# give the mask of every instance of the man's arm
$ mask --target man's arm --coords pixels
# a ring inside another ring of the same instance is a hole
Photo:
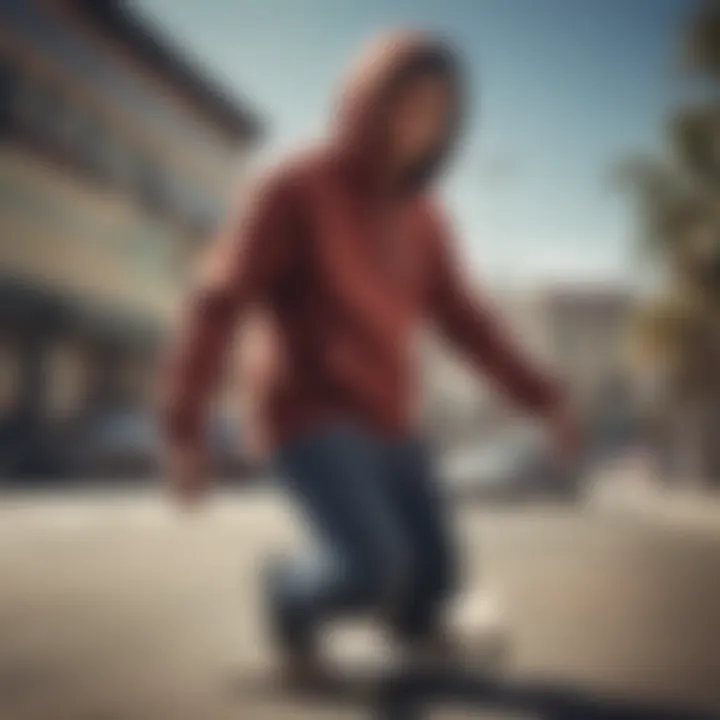
[[[526,409],[541,414],[552,414],[560,408],[561,396],[558,386],[531,363],[510,336],[487,302],[471,289],[454,256],[451,238],[442,221],[432,214],[430,241],[434,264],[430,295],[431,313],[441,333],[471,361],[475,367],[482,369],[507,394]]]
[[[242,209],[235,213],[201,265],[198,281],[188,300],[164,369],[161,419],[166,440],[172,447],[202,447],[206,412],[230,345],[236,323],[249,305],[264,302],[275,292],[291,262],[292,241],[295,231],[295,207],[289,183],[285,178],[273,176],[258,185],[246,200]]]

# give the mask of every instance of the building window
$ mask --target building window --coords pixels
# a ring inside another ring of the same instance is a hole
[[[116,187],[123,191],[132,192],[137,173],[136,166],[136,157],[133,151],[125,145],[120,137],[108,135],[104,155],[105,163],[109,176]]]
[[[62,115],[62,99],[56,91],[46,85],[36,82],[31,78],[23,78],[16,83],[13,95],[13,114],[23,128],[38,136],[43,140],[47,140],[56,135],[58,131],[58,120]]]
[[[0,61],[0,137],[6,133],[9,127],[11,120],[12,95],[14,82],[12,67],[7,63]]]
[[[159,169],[150,161],[146,159],[138,160],[136,171],[136,187],[141,201],[151,212],[158,213],[164,212],[170,207],[168,188]]]
[[[0,339],[0,421],[7,420],[15,410],[20,397],[21,375],[21,367],[17,346],[5,339]]]
[[[43,142],[47,142],[67,153],[84,166],[94,172],[109,175],[111,162],[109,157],[111,150],[107,132],[103,124],[91,114],[62,95],[55,89],[45,84],[37,83],[31,78],[23,78],[16,86],[12,101],[12,113],[21,127]]]
[[[77,136],[77,151],[83,164],[91,170],[104,176],[108,176],[110,172],[109,164],[109,154],[110,144],[107,131],[101,122],[90,116],[85,116],[77,125],[79,132]]]
[[[54,348],[48,355],[46,359],[47,394],[45,400],[47,417],[54,420],[63,420],[78,416],[84,406],[86,387],[86,370],[81,353],[77,349],[70,346],[61,345]]]
[[[62,109],[62,113],[59,119],[59,135],[63,148],[71,154],[84,165],[96,167],[96,147],[98,143],[99,131],[96,124],[83,110],[77,106],[66,103]]]

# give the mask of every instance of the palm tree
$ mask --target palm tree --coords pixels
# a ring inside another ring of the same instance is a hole
[[[720,472],[720,92],[720,2],[712,1],[704,4],[688,25],[684,57],[689,67],[710,83],[706,104],[679,109],[669,126],[666,157],[632,158],[621,167],[620,179],[633,190],[639,224],[639,244],[662,269],[662,288],[656,299],[638,317],[636,338],[638,349],[647,367],[662,375],[664,392],[655,405],[657,416],[663,419],[666,443],[682,447],[686,474],[694,475],[696,479],[718,483]]]
[[[685,65],[692,71],[716,79],[720,79],[720,2],[716,0],[705,0],[690,19],[683,38],[682,57]]]

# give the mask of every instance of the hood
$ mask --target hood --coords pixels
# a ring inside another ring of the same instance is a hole
[[[341,155],[356,179],[368,185],[378,184],[382,182],[388,156],[385,129],[386,114],[394,96],[408,80],[424,72],[439,72],[446,76],[453,93],[452,121],[446,137],[404,174],[399,190],[406,193],[420,191],[435,178],[451,151],[459,134],[464,101],[460,69],[456,55],[447,44],[429,35],[414,31],[399,31],[385,34],[375,39],[364,51],[353,66],[343,86],[336,112],[335,141]]]

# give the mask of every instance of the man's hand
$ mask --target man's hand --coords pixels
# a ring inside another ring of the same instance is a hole
[[[209,484],[207,455],[204,448],[196,445],[174,446],[169,448],[166,458],[166,481],[170,492],[173,497],[182,507],[190,509],[200,504],[207,494]]]

